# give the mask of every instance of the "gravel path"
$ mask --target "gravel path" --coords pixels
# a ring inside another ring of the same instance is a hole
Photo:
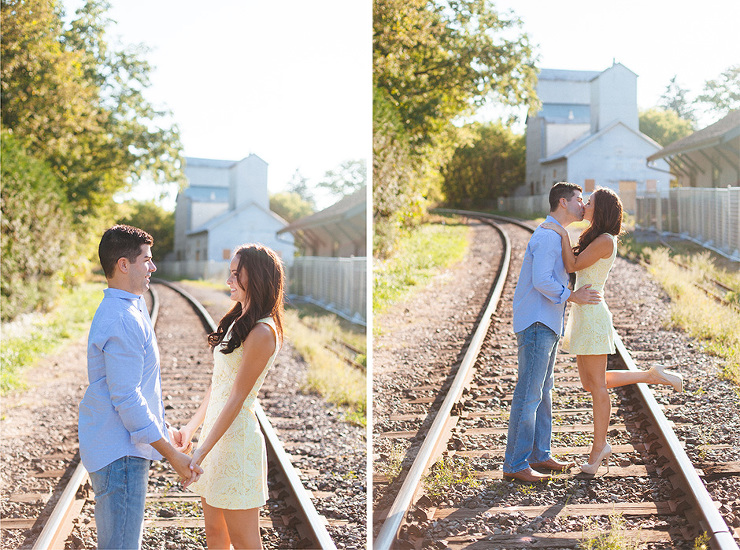
[[[699,466],[710,461],[727,462],[737,461],[740,451],[740,404],[737,387],[718,378],[722,361],[703,352],[701,344],[679,330],[668,328],[670,303],[668,297],[640,266],[618,258],[608,282],[605,298],[614,312],[614,321],[638,365],[646,368],[657,362],[676,363],[676,368],[686,376],[686,391],[682,394],[659,392],[659,401],[679,406],[666,411],[667,417],[677,423],[676,432],[685,443],[690,458]],[[415,425],[389,421],[390,414],[416,412],[420,409],[403,404],[400,399],[426,378],[432,386],[439,378],[434,361],[446,361],[450,367],[456,365],[450,359],[469,333],[449,329],[451,316],[458,311],[460,290],[477,283],[480,277],[468,273],[467,266],[476,263],[475,251],[465,262],[437,278],[432,286],[406,303],[398,305],[375,322],[383,328],[374,345],[383,352],[374,355],[374,431],[416,429]],[[524,517],[494,516],[489,514],[475,525],[437,525],[432,538],[438,541],[451,536],[480,538],[481,534],[548,531],[569,528],[568,520],[559,519],[534,525]],[[470,501],[450,488],[448,504],[461,501],[463,506],[531,504],[560,502],[557,484],[551,484],[517,494],[493,490],[490,495],[478,492],[479,502],[471,492]],[[641,487],[638,482],[626,495],[608,481],[572,494],[578,502],[601,502],[643,499],[665,500],[668,495],[661,487]],[[730,476],[706,481],[712,498],[722,503],[720,510],[729,526],[740,527],[740,478]],[[385,438],[374,441],[374,474],[380,478],[394,460],[401,460],[407,468],[418,441],[411,442],[410,447],[394,448],[394,440]],[[390,503],[390,497],[397,487],[379,483],[374,489],[374,510],[381,513]],[[567,392],[572,398],[571,406],[590,406],[590,399],[579,386]],[[407,330],[385,330],[385,322],[396,328],[405,317],[413,318]],[[625,403],[623,390],[613,390],[614,411]],[[516,363],[515,348],[487,351],[512,358]],[[517,274],[523,249],[514,251],[513,263]],[[491,468],[500,469],[501,458],[491,459]],[[699,445],[719,445],[717,450],[706,451]],[[430,334],[434,336],[434,347],[426,345]]]
[[[287,450],[295,459],[293,464],[302,471],[302,477],[315,496],[314,502],[319,512],[338,525],[328,528],[339,548],[366,548],[366,430],[342,421],[340,411],[313,395],[300,393],[306,374],[306,364],[287,342],[263,387],[260,400],[268,416],[275,417],[275,429],[293,442]],[[85,335],[52,356],[47,357],[27,375],[29,389],[2,398],[3,413],[0,423],[4,451],[0,456],[0,513],[3,518],[37,517],[40,508],[53,506],[54,499],[29,504],[11,501],[12,495],[30,492],[52,494],[58,481],[37,476],[41,472],[66,467],[77,448],[77,407],[87,385]],[[187,289],[202,301],[217,322],[232,303],[224,292],[193,285]],[[31,546],[42,526],[31,529],[3,529],[1,548],[7,550]],[[154,536],[145,541],[145,548],[203,548],[204,537],[177,537],[176,541]],[[84,523],[77,534],[82,546],[87,546]],[[280,417],[292,419],[299,410],[301,422],[281,422]],[[155,468],[151,482],[164,481],[161,472]],[[163,372],[174,359],[172,355],[162,359]],[[158,335],[161,347],[165,340],[183,335]],[[279,541],[271,541],[272,548],[290,548]],[[173,388],[163,387],[164,393],[173,393]],[[48,458],[67,455],[67,460]]]

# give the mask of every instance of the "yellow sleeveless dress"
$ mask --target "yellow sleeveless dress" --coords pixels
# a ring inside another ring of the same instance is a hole
[[[191,490],[204,498],[209,505],[225,509],[247,509],[264,506],[267,496],[267,460],[264,440],[254,411],[257,395],[267,373],[274,362],[280,348],[275,323],[271,317],[258,320],[272,328],[276,341],[276,348],[243,405],[241,410],[231,425],[202,462],[204,472],[198,481],[190,485]],[[229,354],[223,354],[218,347],[214,349],[214,365],[211,395],[199,441],[204,441],[227,401],[240,366],[243,353],[242,345]]]
[[[561,346],[567,352],[578,355],[598,355],[615,353],[615,333],[612,321],[612,315],[603,299],[599,304],[572,304]],[[616,257],[617,249],[617,237],[609,234],[614,243],[613,252],[609,258],[601,258],[592,265],[576,273],[576,289],[588,284],[603,294],[604,286]]]

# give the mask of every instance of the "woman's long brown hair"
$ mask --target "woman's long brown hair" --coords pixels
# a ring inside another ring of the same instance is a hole
[[[618,237],[621,232],[621,228],[623,212],[623,207],[621,201],[616,193],[612,190],[608,188],[599,188],[593,192],[590,198],[594,204],[593,218],[590,225],[581,235],[577,244],[572,248],[576,256],[582,252],[599,236],[604,233],[608,233]]]
[[[239,301],[220,321],[216,331],[208,335],[208,342],[212,348],[222,343],[226,337],[229,327],[234,323],[231,334],[222,347],[221,352],[225,354],[231,353],[242,344],[260,319],[272,316],[276,326],[279,346],[283,338],[284,286],[284,273],[281,261],[277,254],[269,248],[259,244],[248,244],[238,247],[234,255],[238,257],[237,283],[246,293],[248,304],[246,311],[242,311],[242,306]],[[246,289],[242,284],[246,277]]]

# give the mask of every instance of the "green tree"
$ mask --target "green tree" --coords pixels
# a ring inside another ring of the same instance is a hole
[[[13,136],[16,146],[28,159],[27,163],[45,167],[53,177],[59,210],[39,210],[54,219],[66,219],[61,230],[51,218],[48,224],[64,236],[58,256],[84,258],[75,262],[75,266],[91,266],[96,254],[98,240],[104,229],[113,223],[119,206],[111,198],[117,192],[126,190],[139,178],[158,183],[182,182],[179,134],[167,111],[154,109],[142,94],[148,86],[151,68],[143,58],[145,51],[141,46],[118,50],[110,47],[104,38],[111,21],[105,16],[110,4],[101,0],[89,0],[77,11],[69,24],[65,26],[60,5],[56,0],[2,0],[0,7],[2,30],[0,41],[0,109],[3,129]],[[3,213],[23,212],[28,201],[47,205],[48,196],[41,187],[28,185],[28,193],[10,192],[3,195]],[[12,163],[6,168],[3,158],[4,181],[24,181],[25,174],[13,172],[23,163]],[[22,263],[24,251],[16,246],[4,249],[4,261]],[[48,271],[36,271],[34,276],[52,281],[74,281],[73,277],[59,277]],[[39,231],[29,233],[23,238],[40,240],[28,246],[47,247],[46,237]],[[21,292],[16,286],[8,292]]]
[[[662,146],[665,146],[692,133],[693,131],[693,124],[691,120],[681,119],[677,112],[669,109],[653,108],[647,110],[641,111],[639,115],[639,130]]]
[[[515,134],[511,129],[498,122],[496,123],[475,123],[468,127],[473,136],[471,142],[458,148],[450,161],[443,170],[444,178],[443,189],[448,202],[452,204],[466,206],[494,206],[497,198],[506,194],[521,184],[525,180],[526,158],[526,143],[524,135]]]
[[[8,131],[1,130],[2,151],[0,204],[2,233],[0,261],[0,310],[3,320],[11,319],[17,315],[48,305],[53,301],[56,286],[61,280],[74,274],[74,270],[80,267],[80,260],[70,261],[74,248],[70,246],[69,239],[72,216],[61,182],[46,164],[31,157]]]
[[[298,193],[292,192],[280,192],[270,196],[270,210],[280,216],[288,222],[292,222],[296,220],[314,213],[314,209],[311,203],[302,198]]]
[[[477,107],[494,98],[506,105],[536,104],[535,84],[536,76],[535,61],[527,35],[519,32],[521,21],[515,17],[501,17],[490,0],[377,0],[373,3],[374,83],[373,181],[374,200],[383,199],[374,208],[376,239],[392,238],[394,225],[418,219],[425,210],[427,201],[441,199],[441,169],[450,159],[461,140],[455,121],[474,112]],[[397,205],[401,208],[399,214],[392,210]]]
[[[308,179],[300,173],[300,169],[296,169],[287,186],[288,192],[297,194],[301,199],[310,204],[312,209],[315,208],[315,199],[311,190],[308,185]]]
[[[142,94],[149,85],[150,66],[143,58],[145,51],[141,46],[117,51],[105,42],[105,33],[110,21],[105,14],[110,4],[100,0],[88,0],[76,13],[68,28],[63,28],[61,12],[53,0],[2,0],[2,124],[21,140],[28,152],[47,163],[63,184],[68,199],[75,212],[75,221],[89,229],[89,224],[103,218],[104,223],[110,220],[113,194],[128,187],[132,180],[145,174],[156,182],[182,181],[179,134],[176,126],[167,124],[168,112],[154,109]]]
[[[367,162],[363,159],[346,160],[336,168],[326,172],[323,178],[317,185],[317,187],[327,190],[333,198],[338,199],[350,195],[365,186],[367,181]]]
[[[671,110],[677,113],[679,118],[691,121],[693,125],[696,121],[695,107],[688,97],[689,91],[681,86],[677,81],[679,76],[675,75],[670,81],[660,99],[659,105],[667,110]]]
[[[740,109],[740,65],[735,65],[730,67],[720,75],[720,77],[714,80],[710,80],[705,83],[703,92],[697,97],[697,101],[703,104],[705,110],[709,113],[723,117],[733,110]]]
[[[117,222],[122,224],[131,225],[142,229],[152,235],[154,242],[152,249],[152,254],[155,264],[163,259],[170,252],[174,250],[174,235],[175,225],[174,212],[166,210],[160,206],[153,200],[147,201],[131,201],[124,203],[123,208],[124,212]]]

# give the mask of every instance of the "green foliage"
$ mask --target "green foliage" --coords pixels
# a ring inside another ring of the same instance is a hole
[[[639,113],[639,130],[662,146],[665,146],[693,133],[693,124],[691,120],[681,118],[676,111],[668,109],[654,108],[643,111]]]
[[[690,100],[688,96],[689,91],[681,86],[677,81],[678,77],[676,74],[670,81],[660,99],[660,106],[667,110],[674,111],[682,119],[691,121],[692,125],[696,121],[695,106]]]
[[[350,195],[366,186],[367,178],[367,162],[363,159],[355,159],[342,162],[337,168],[327,171],[322,180],[316,185],[326,190],[336,199],[341,199],[342,197]]]
[[[475,470],[471,466],[463,457],[444,457],[433,465],[429,474],[424,480],[425,488],[428,495],[433,498],[440,498],[448,494],[454,487],[465,486],[473,488],[479,487],[482,483],[477,478]]]
[[[67,211],[63,229],[55,234],[65,239],[56,255],[85,258],[75,267],[88,267],[95,258],[100,234],[113,223],[117,207],[111,198],[115,193],[129,188],[130,183],[143,176],[155,183],[174,183],[182,180],[179,134],[176,126],[169,124],[170,112],[154,109],[142,94],[149,85],[150,66],[143,58],[145,51],[141,46],[118,50],[110,47],[104,38],[110,22],[106,15],[109,5],[103,0],[87,0],[65,28],[59,3],[53,0],[3,0],[1,6],[2,22],[0,84],[2,125],[27,155],[45,164],[56,182],[52,186],[59,209],[46,212],[50,217],[49,230],[53,232],[62,211]],[[42,205],[41,215],[49,202],[45,186],[31,186],[31,195],[23,199]],[[32,248],[55,246],[59,239],[43,239],[38,231],[30,234]],[[22,295],[23,289],[9,286],[8,291],[17,303],[34,302],[34,297]],[[9,262],[22,263],[23,259],[16,257],[20,247],[10,249]],[[3,178],[25,176],[9,169]],[[39,279],[54,278],[48,273],[38,272]],[[55,286],[49,279],[45,284],[51,290]]]
[[[298,193],[292,192],[280,192],[270,196],[270,210],[280,216],[288,222],[292,222],[296,220],[309,215],[315,212],[312,204],[302,198]]]
[[[472,114],[476,108],[494,97],[506,105],[535,104],[536,71],[528,36],[517,33],[522,21],[514,17],[508,19],[500,16],[490,0],[376,0],[373,4],[374,53],[374,97],[373,162],[375,254],[383,256],[391,251],[402,226],[420,222],[428,204],[443,199],[441,168],[447,164],[463,138],[454,123],[460,117]]]
[[[155,264],[163,259],[165,255],[174,249],[174,235],[175,225],[174,212],[168,211],[151,200],[149,201],[131,201],[124,204],[125,214],[116,222],[138,227],[152,235],[154,242],[152,253]]]
[[[588,519],[584,528],[584,539],[579,545],[579,549],[584,550],[636,550],[639,546],[639,538],[635,540],[628,540],[625,527],[625,521],[621,513],[614,513],[609,516],[610,529],[606,531],[591,518]]]
[[[466,206],[490,204],[525,180],[526,158],[526,149],[525,136],[516,134],[500,123],[475,123],[469,127],[474,137],[473,142],[457,148],[450,162],[443,169],[444,180],[443,190],[449,204]]]
[[[384,257],[391,253],[397,240],[399,227],[407,220],[413,217],[414,203],[411,197],[418,196],[414,188],[416,182],[413,178],[413,168],[409,141],[397,110],[387,93],[377,87],[374,91],[373,106],[373,216],[374,236],[373,247],[375,256]]]
[[[309,188],[308,183],[308,179],[302,175],[297,168],[288,184],[288,192],[297,194],[301,199],[310,205],[312,209],[315,209],[315,199],[312,192]]]
[[[467,251],[469,230],[467,225],[448,224],[426,224],[418,226],[408,231],[406,236],[400,240],[396,253],[389,259],[375,263],[373,271],[373,312],[376,316],[392,305],[407,297],[415,288],[419,288],[440,270],[461,260]]]
[[[2,255],[0,259],[0,278],[2,282],[0,309],[2,320],[8,320],[19,314],[47,306],[62,281],[71,275],[78,265],[69,265],[72,249],[69,244],[71,215],[60,181],[44,163],[33,158],[27,154],[12,135],[3,129],[1,134],[2,150],[1,176],[2,180],[1,200],[2,220]]]
[[[33,366],[44,356],[51,353],[64,342],[82,335],[89,329],[89,325],[102,298],[103,285],[99,283],[89,283],[61,293],[54,308],[48,313],[36,316],[30,321],[22,323],[15,321],[12,329],[7,325],[3,325],[3,344],[0,353],[0,395],[4,395],[9,391],[23,386],[22,375],[23,369]]]
[[[740,109],[740,64],[729,67],[717,80],[709,80],[705,84],[703,93],[697,97],[697,101],[702,102],[706,107],[706,111],[724,116],[733,110]]]

